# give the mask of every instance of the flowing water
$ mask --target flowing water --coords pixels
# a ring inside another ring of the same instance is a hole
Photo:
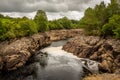
[[[70,53],[68,53],[63,50],[62,51],[62,46],[68,41],[66,40],[60,40],[62,41],[57,41],[52,43],[49,47],[43,48],[45,49],[40,50],[41,52],[36,56],[35,57],[35,62],[31,63],[32,64],[26,65],[26,66],[15,71],[8,72],[2,73],[3,75],[0,80],[82,80],[83,76],[85,76],[87,71],[89,74],[90,70],[92,73],[93,71],[96,72],[98,71],[98,63],[94,61],[88,60],[90,59],[85,59],[79,58],[75,56]],[[87,63],[87,65],[84,65],[84,63]],[[44,53],[41,53],[42,51]]]

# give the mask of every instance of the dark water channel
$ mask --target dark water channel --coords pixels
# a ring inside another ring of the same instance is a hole
[[[75,56],[62,50],[62,45],[63,45],[68,41],[66,40],[60,40],[62,41],[57,41],[52,43],[50,46],[43,49],[38,52],[41,54],[36,55],[34,61],[31,63],[27,64],[23,67],[17,70],[9,72],[5,72],[1,73],[1,75],[0,80],[82,80],[82,79],[86,74],[94,71],[97,72],[98,68],[98,63],[90,60],[88,59],[84,59],[78,58]],[[84,65],[84,63],[87,63],[87,65]],[[41,53],[42,52],[44,53]]]

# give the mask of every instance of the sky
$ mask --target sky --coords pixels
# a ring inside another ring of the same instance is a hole
[[[85,9],[87,9],[89,7],[94,7],[96,3],[97,4],[98,4],[102,1],[104,1],[106,4],[110,2],[110,0],[1,0],[0,5],[0,13],[6,15],[13,17],[21,17],[26,16],[30,18],[34,18],[35,15],[37,10],[44,10],[46,13],[49,20],[51,20],[61,18],[65,16],[69,18],[70,19],[74,19],[78,20],[82,17],[83,17]]]

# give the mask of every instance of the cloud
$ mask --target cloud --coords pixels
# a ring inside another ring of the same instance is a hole
[[[74,11],[69,11],[67,12],[61,12],[55,13],[47,12],[47,16],[49,20],[51,20],[61,18],[65,16],[69,18],[70,19],[72,19],[79,20],[82,16],[83,18],[84,12]]]
[[[53,19],[51,18],[55,19],[59,17],[66,16],[71,19],[77,19],[81,18],[82,15],[83,17],[83,12],[84,12],[86,8],[90,7],[94,7],[96,3],[97,4],[98,4],[102,1],[106,1],[104,2],[107,3],[111,0],[1,0],[0,7],[0,12],[6,15],[9,15],[13,17],[17,17],[26,16],[32,18],[34,17],[35,13],[35,11],[39,10],[43,10],[46,11],[49,19]]]
[[[0,7],[0,12],[31,12],[35,11],[39,9],[44,10],[48,12],[55,12],[64,11],[62,12],[71,11],[83,11],[86,7],[90,6],[94,6],[95,4],[100,2],[104,0],[1,0]]]
[[[2,12],[0,13],[6,16],[9,15],[7,16],[14,17],[21,17],[25,16],[29,18],[34,18],[34,17],[36,13],[36,11],[34,12],[27,13],[23,12]]]

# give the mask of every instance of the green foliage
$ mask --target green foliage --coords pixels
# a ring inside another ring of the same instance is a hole
[[[83,28],[79,26],[81,25],[80,24],[79,20],[71,20],[71,28],[75,29],[76,28]]]
[[[101,2],[98,6],[97,4],[92,10],[92,8],[88,8],[85,12],[84,17],[80,20],[80,24],[83,28],[84,26],[84,28],[86,32],[86,34],[91,35],[92,35],[109,36],[107,35],[112,36],[114,36],[118,38],[119,36],[120,38],[120,31],[119,33],[120,29],[120,22],[119,24],[120,18],[120,6],[117,2],[117,0],[111,0],[111,4],[110,2],[107,7],[104,3],[105,2]]]
[[[57,20],[49,21],[48,25],[50,30],[59,29],[69,29],[74,28],[72,29],[76,28],[80,28],[79,25],[79,21],[75,20],[70,20],[66,17],[64,17]]]
[[[113,35],[113,31],[112,31],[114,27],[110,24],[106,23],[108,24],[106,24],[103,26],[102,31],[104,35],[105,36],[109,35]]]
[[[13,23],[14,22],[8,19],[1,19],[1,26],[0,30],[1,28],[0,34],[1,32],[0,38],[1,40],[5,40],[6,38],[10,38],[14,37],[14,35],[13,37],[14,33],[12,33],[12,26],[11,26]]]
[[[41,32],[48,30],[49,30],[48,24],[48,20],[45,12],[41,10],[38,10],[36,16],[34,17],[34,21],[35,21],[38,27],[38,31]]]
[[[8,16],[2,16],[4,15],[0,14],[0,41],[2,41],[8,39],[21,37],[25,36],[29,36],[35,33],[42,32],[49,30],[60,29],[65,29],[78,28],[79,21],[74,21],[70,20],[66,17],[61,18],[61,19],[50,21],[48,21],[47,17],[45,12],[41,10],[38,10],[36,15],[35,16],[33,20],[26,18],[28,17],[18,18],[12,18]]]
[[[61,18],[57,20],[49,21],[48,25],[50,30],[59,29],[68,29],[75,28],[79,28],[79,21],[75,20],[70,20],[66,17],[62,17],[64,18]]]
[[[12,18],[8,16],[2,16],[4,15],[0,14],[0,41],[3,40],[19,37],[32,35],[33,34],[39,32],[43,32],[48,30],[61,29],[81,28],[84,28],[87,34],[90,35],[95,35],[106,36],[110,35],[111,36],[115,36],[116,38],[120,38],[120,22],[119,24],[120,18],[120,6],[117,2],[117,0],[111,0],[111,4],[110,2],[107,7],[104,3],[105,2],[102,2],[98,5],[95,6],[95,8],[89,8],[85,11],[84,16],[80,21],[74,20],[70,20],[66,17],[61,18],[57,20],[49,21],[48,20],[45,12],[41,10],[38,10],[36,15],[35,16],[33,20],[28,19],[27,17],[19,18]]]
[[[4,34],[6,33],[6,28],[4,27],[2,27],[2,21],[0,19],[0,38],[1,40],[5,40]]]
[[[35,33],[37,33],[37,26],[35,22],[31,20],[27,19],[24,19],[24,18],[20,21],[19,22],[20,27],[21,25],[20,29],[21,31],[19,32],[23,33],[19,36],[24,36],[31,35]]]
[[[54,21],[49,21],[49,22],[48,26],[50,30],[60,29],[64,29],[65,28],[61,25],[63,24],[59,24],[61,23],[57,20],[52,20]]]
[[[107,17],[109,18],[116,14],[118,14],[119,16],[120,12],[120,4],[116,2],[118,1],[116,0],[111,0],[111,2],[108,6],[106,10],[107,12]]]
[[[119,33],[120,29],[120,22],[119,24],[120,19],[120,15],[112,15],[114,16],[110,17],[109,22],[104,25],[102,29],[103,33],[106,37],[107,35],[116,36],[114,37],[119,38],[120,36],[120,31]]]
[[[4,40],[18,37],[31,35],[38,32],[37,29],[36,23],[32,20],[30,20],[26,18],[25,17],[21,19],[17,19],[7,18],[5,17],[4,19],[4,17],[0,19],[0,40]]]
[[[103,25],[106,21],[106,9],[105,11],[106,7],[104,3],[105,2],[100,2],[102,3],[100,5],[96,5],[94,9],[90,8],[88,8],[85,12],[84,16],[80,21],[81,26],[83,26],[87,34],[89,35],[93,34],[94,35],[101,35],[101,29]]]
[[[120,38],[120,25],[119,28],[117,28],[114,30],[113,31],[115,35],[116,38]]]
[[[0,18],[4,18],[4,15],[0,14]]]
[[[71,21],[66,17],[64,17],[58,20],[58,22],[66,29],[70,29],[71,27]]]

